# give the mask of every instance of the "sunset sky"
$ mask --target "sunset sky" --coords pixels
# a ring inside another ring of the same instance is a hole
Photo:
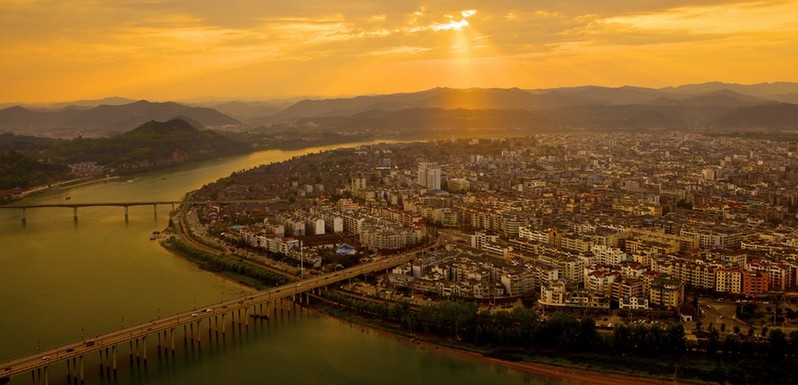
[[[744,83],[798,81],[798,1],[646,0],[558,0],[426,1],[306,0],[284,1],[261,0],[0,0],[0,103],[15,102],[28,103],[92,99],[115,96],[162,101],[202,97],[243,98],[308,95],[331,96],[418,91],[435,87],[518,87],[526,89],[584,85],[659,87],[713,81]]]

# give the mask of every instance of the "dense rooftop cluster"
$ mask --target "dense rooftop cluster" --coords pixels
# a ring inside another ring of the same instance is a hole
[[[421,143],[383,144],[322,152],[230,175],[196,192],[194,199],[234,200],[255,199],[264,202],[207,207],[204,217],[215,226],[246,225],[251,234],[301,238],[334,233],[343,236],[314,243],[318,248],[340,246],[344,238],[362,252],[376,253],[410,248],[425,242],[439,241],[437,256],[422,256],[413,264],[397,268],[390,279],[397,284],[456,296],[483,298],[510,297],[540,293],[540,304],[553,307],[608,308],[612,299],[624,309],[646,311],[675,311],[685,300],[685,288],[696,288],[731,296],[758,296],[787,291],[798,284],[797,233],[793,230],[798,206],[798,146],[794,143],[677,133],[586,133],[503,139],[446,140]],[[458,243],[425,229],[431,226],[447,230]]]

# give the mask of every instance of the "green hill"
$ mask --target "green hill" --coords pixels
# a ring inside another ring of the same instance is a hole
[[[110,138],[92,139],[77,139],[56,143],[46,152],[54,158],[62,159],[67,163],[94,161],[101,165],[115,168],[121,173],[136,172],[166,167],[177,164],[246,152],[250,150],[250,146],[226,138],[213,131],[199,130],[183,119],[174,119],[166,122],[150,121],[122,135]]]
[[[15,151],[12,151],[4,153],[0,153],[0,190],[10,190],[18,187],[23,189],[34,186],[43,184],[69,172],[69,167],[62,164],[45,163],[41,162]]]

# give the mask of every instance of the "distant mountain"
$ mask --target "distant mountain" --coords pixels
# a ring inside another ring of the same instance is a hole
[[[767,104],[741,108],[729,112],[718,118],[714,123],[715,127],[732,128],[763,129],[790,129],[794,130],[798,129],[798,105],[772,102]]]
[[[601,106],[597,105],[587,106],[570,106],[553,111],[553,120],[562,128],[597,129],[602,130],[625,129],[633,129],[638,128],[645,129],[680,128],[685,124],[678,119],[674,119],[656,108],[644,105],[628,104],[630,105]]]
[[[662,91],[686,94],[702,94],[726,89],[737,93],[754,96],[763,97],[782,94],[794,93],[798,93],[798,83],[783,82],[763,83],[749,85],[745,85],[734,83],[710,82],[708,83],[684,85],[676,87],[671,87],[661,88]]]
[[[334,116],[349,116],[372,110],[394,111],[423,108],[492,110],[496,109],[507,110],[520,109],[532,111],[593,102],[580,97],[563,96],[557,93],[537,94],[516,88],[508,89],[462,89],[436,88],[420,92],[356,97],[347,99],[303,100],[279,113],[272,116],[274,121],[288,121],[311,117]]]
[[[233,101],[229,102],[209,105],[210,107],[225,114],[243,121],[249,119],[270,116],[282,111],[282,109],[292,105],[284,103],[273,104],[262,102],[254,102]],[[277,107],[282,104],[283,108]]]
[[[685,126],[682,122],[667,116],[653,107],[642,105],[608,106],[568,106],[553,110],[539,111],[531,111],[519,109],[509,110],[495,110],[422,108],[414,108],[395,111],[373,110],[349,116],[336,116],[305,118],[295,123],[297,127],[308,126],[340,132],[348,130],[366,130],[389,136],[425,137],[434,136],[433,132],[455,130],[463,133],[468,132],[474,134],[514,134],[566,129],[583,129],[604,130],[644,128],[648,129],[675,128]]]
[[[626,86],[617,88],[594,86],[582,86],[580,87],[559,88],[544,90],[533,90],[530,92],[546,95],[554,93],[587,101],[579,104],[612,104],[616,105],[631,104],[642,104],[662,97],[671,96],[667,93],[659,90],[646,88]]]
[[[73,107],[96,107],[102,105],[122,105],[129,104],[136,101],[131,99],[120,97],[109,97],[101,99],[93,100],[81,100],[69,102],[56,103],[48,104],[46,108],[55,110],[68,108]]]
[[[352,98],[346,98],[315,100],[306,99],[298,102],[272,117],[276,120],[292,120],[304,118],[337,115],[352,115],[369,110],[378,109],[388,111],[392,111],[409,108],[410,104],[443,92],[442,87],[414,93],[405,93],[370,96],[360,96]]]
[[[773,100],[781,102],[794,104],[798,104],[798,92],[794,93],[784,94],[775,95],[771,95],[769,98]]]
[[[163,121],[179,116],[196,122],[196,126],[246,125],[258,132],[290,131],[293,125],[319,131],[329,128],[342,135],[368,134],[357,129],[391,130],[401,122],[411,131],[414,124],[434,129],[437,123],[447,127],[474,127],[495,124],[498,128],[515,127],[539,127],[545,121],[551,129],[574,127],[598,129],[663,128],[716,128],[735,127],[739,124],[724,116],[733,116],[739,110],[756,114],[758,110],[741,110],[752,107],[768,105],[774,101],[798,103],[798,83],[767,83],[748,85],[713,82],[658,89],[626,86],[617,88],[593,86],[524,90],[520,89],[476,88],[465,89],[437,88],[416,92],[328,99],[304,99],[290,105],[284,100],[253,102],[238,101],[224,102],[206,101],[204,105],[214,107],[191,107],[174,102],[156,103],[141,101],[120,105],[105,105],[89,108],[79,105],[66,106],[61,110],[44,112],[18,106],[0,110],[0,128],[24,134],[72,128],[76,132],[87,128],[106,135],[127,130],[149,120]],[[760,118],[761,128],[783,127],[781,120]],[[526,112],[529,122],[520,118]]]
[[[251,147],[246,144],[235,142],[209,130],[198,130],[185,120],[175,119],[165,122],[151,121],[121,135],[110,138],[90,139],[77,139],[58,142],[46,150],[44,154],[55,159],[61,159],[67,163],[93,161],[103,165],[117,168],[121,173],[160,168],[180,163],[213,158],[249,151]]]
[[[59,111],[47,112],[34,111],[18,106],[0,110],[0,129],[4,128],[21,133],[34,133],[57,129],[72,128],[76,127],[108,132],[121,131],[127,131],[145,122],[153,120],[165,121],[177,116],[184,116],[194,120],[205,126],[237,125],[241,122],[210,108],[190,107],[171,102],[161,103],[154,103],[146,101],[140,101],[122,105],[103,105],[84,110],[80,109],[67,109]]]

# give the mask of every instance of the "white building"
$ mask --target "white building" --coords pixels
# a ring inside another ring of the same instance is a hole
[[[441,168],[435,163],[431,163],[423,162],[419,164],[418,170],[418,174],[417,183],[420,185],[425,186],[427,190],[440,189],[441,187]]]

